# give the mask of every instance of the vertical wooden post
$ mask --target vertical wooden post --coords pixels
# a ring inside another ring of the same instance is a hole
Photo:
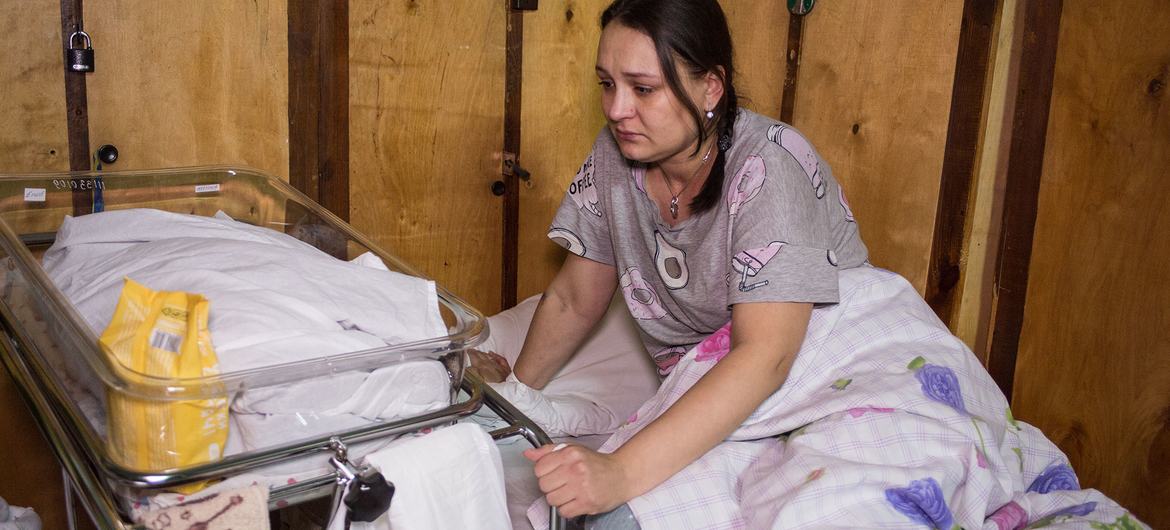
[[[503,151],[519,159],[521,143],[521,92],[523,72],[523,11],[513,8],[511,1],[505,1],[507,13]],[[519,201],[519,179],[514,171],[505,171],[503,178],[505,185],[503,215],[502,284],[501,309],[506,309],[516,305],[518,277]]]
[[[314,0],[290,0],[288,4],[289,134],[289,179],[291,184],[344,220],[349,220],[349,40],[348,0],[321,2]]]
[[[1008,163],[1002,225],[995,271],[993,320],[988,370],[1010,402],[1013,388],[1016,361],[1023,321],[1034,232],[1046,141],[1062,6],[1062,0],[1037,0],[1024,3],[1024,32]]]
[[[91,169],[91,160],[89,142],[88,110],[85,73],[68,71],[66,67],[65,51],[69,46],[69,38],[76,31],[83,28],[83,0],[62,0],[60,5],[62,32],[62,67],[64,71],[67,129],[70,171],[87,171]],[[90,191],[76,191],[72,193],[74,215],[84,215],[92,212],[93,199]]]
[[[952,91],[951,104],[928,272],[925,298],[939,318],[951,328],[955,301],[961,294],[959,287],[961,261],[964,244],[964,232],[971,189],[975,178],[976,157],[983,114],[984,93],[987,82],[989,58],[992,46],[992,35],[997,1],[965,0]]]
[[[803,22],[805,15],[790,14],[787,38],[787,46],[785,58],[786,69],[779,120],[785,123],[793,124],[796,91],[803,33]]]

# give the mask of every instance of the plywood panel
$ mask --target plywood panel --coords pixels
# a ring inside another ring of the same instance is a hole
[[[556,273],[566,252],[548,240],[545,234],[568,185],[587,155],[598,132],[605,122],[600,105],[600,91],[594,69],[598,39],[600,35],[599,16],[610,0],[543,0],[538,11],[525,13],[521,164],[532,173],[532,187],[521,185],[520,206],[518,300],[542,291]]]
[[[600,34],[599,16],[611,0],[544,0],[537,11],[525,13],[523,107],[521,162],[533,175],[533,185],[521,187],[518,300],[542,291],[564,260],[565,251],[548,241],[545,234],[566,189],[588,152],[597,133],[604,124],[594,66],[597,42]],[[741,100],[741,105],[771,116],[778,116],[784,75],[784,41],[787,30],[787,11],[783,2],[758,2],[747,0],[722,1],[736,48],[737,90],[749,100]]]
[[[68,170],[68,144],[66,128],[60,11],[60,2],[53,0],[37,0],[28,2],[0,2],[0,75],[0,117],[0,174],[18,172]]]
[[[1116,4],[1079,1],[1064,2],[1023,329],[1017,361],[1013,406],[1017,416],[1040,427],[1068,454],[1084,486],[1103,490],[1155,528],[1170,528],[1170,343],[1167,326],[1170,321],[1170,277],[1165,270],[1170,258],[1170,189],[1164,181],[1170,164],[1170,46],[1163,29],[1170,27],[1170,14],[1161,0],[1146,0]]]
[[[499,150],[502,144],[504,79],[505,3],[477,0],[412,1],[388,3],[372,0],[350,0],[350,187],[351,223],[385,247],[484,311],[490,313],[500,309],[501,199],[492,195],[489,184],[500,178]]]
[[[720,2],[725,12],[731,32],[734,46],[737,78],[736,87],[740,97],[740,105],[759,113],[775,118],[779,118],[786,67],[785,58],[789,17],[787,2],[748,0],[725,0]]]
[[[87,80],[91,147],[109,143],[118,147],[121,158],[111,170],[217,164],[241,164],[255,167],[288,179],[288,134],[287,21],[285,0],[257,0],[250,2],[219,0],[192,2],[173,0],[87,0],[84,4],[86,28],[95,41],[96,71]]]
[[[60,2],[55,0],[37,0],[28,2],[0,2],[0,88],[0,169],[0,174],[39,171],[68,171],[68,161],[60,19]],[[35,508],[47,528],[62,528],[66,526],[60,469],[47,444],[41,436],[13,381],[6,370],[0,369],[0,472],[0,496],[13,505]]]
[[[901,273],[922,293],[926,280],[950,106],[950,101],[963,4],[960,0],[933,2],[898,2],[860,0],[848,2],[819,2],[804,22],[803,48],[793,124],[805,133],[829,163],[849,197],[874,264]]]

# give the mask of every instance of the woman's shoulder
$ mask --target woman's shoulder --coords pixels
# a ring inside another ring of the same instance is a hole
[[[793,163],[803,168],[806,172],[813,171],[820,162],[820,157],[810,141],[800,132],[790,125],[769,117],[741,108],[737,117],[731,152],[729,157],[732,162],[742,164],[756,157],[764,160],[787,165]]]
[[[733,141],[733,146],[737,148],[741,147],[754,154],[758,154],[762,151],[778,148],[785,151],[792,151],[794,147],[802,151],[815,150],[805,135],[791,125],[770,117],[759,114],[747,109],[740,108],[737,116]]]

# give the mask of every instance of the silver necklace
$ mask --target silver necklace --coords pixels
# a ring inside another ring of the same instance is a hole
[[[693,173],[691,177],[686,183],[683,188],[676,193],[671,189],[670,183],[666,176],[665,171],[659,167],[663,180],[672,196],[669,206],[669,209],[672,219],[678,219],[678,200],[680,195],[688,189],[690,184],[694,181],[697,175],[705,165],[710,156],[713,145],[708,148],[702,159],[700,164]]]

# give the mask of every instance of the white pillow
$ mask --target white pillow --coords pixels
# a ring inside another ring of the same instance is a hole
[[[612,433],[644,402],[654,395],[660,382],[654,366],[641,341],[637,328],[620,295],[615,297],[605,315],[574,356],[541,391],[537,391],[510,377],[508,381],[490,385],[544,429],[551,436],[577,436]],[[540,298],[537,294],[510,309],[488,318],[490,336],[478,349],[492,351],[508,359],[509,365],[515,364]]]

